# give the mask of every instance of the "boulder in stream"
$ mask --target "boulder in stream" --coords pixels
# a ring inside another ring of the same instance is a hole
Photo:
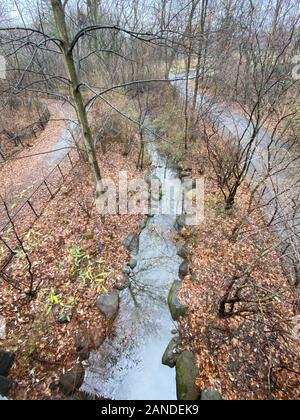
[[[130,234],[123,242],[123,244],[130,252],[134,253],[137,253],[139,248],[139,236],[134,234]]]
[[[185,245],[181,247],[178,251],[177,255],[183,259],[185,260],[187,259],[189,255],[189,251],[187,246]]]
[[[0,350],[0,376],[4,376],[4,377],[8,376],[10,370],[14,362],[15,358],[14,354]]]
[[[177,349],[180,342],[180,340],[178,336],[172,339],[166,349],[162,359],[162,364],[171,367],[169,368],[174,368],[176,364],[176,360],[177,360],[179,353],[178,355]]]
[[[196,360],[194,355],[190,352],[185,351],[179,355],[176,361],[176,376],[177,398],[179,400],[191,400],[189,401],[199,400],[200,396],[200,392],[196,388],[195,384],[199,371],[196,364]]]
[[[176,219],[175,225],[175,229],[179,232],[186,226],[186,219],[185,215],[181,214],[183,215],[178,215]]]
[[[10,391],[12,387],[12,383],[11,380],[3,376],[0,376],[0,394],[1,396],[6,397],[8,396]]]
[[[183,169],[179,170],[179,178],[182,180],[186,178],[188,178],[192,176],[192,168],[185,167],[187,168],[181,168]]]
[[[92,347],[92,340],[90,336],[89,336],[87,332],[81,332],[77,334],[76,339],[76,349],[80,359],[82,361],[88,360],[90,355],[90,351]]]
[[[179,272],[179,276],[181,280],[185,278],[189,273],[189,267],[187,261],[183,261],[181,265],[180,264]]]
[[[161,182],[160,178],[156,175],[150,172],[146,173],[146,174],[144,178],[145,181],[148,185],[150,187],[152,186],[152,182],[156,181],[157,182]]]
[[[220,401],[222,400],[222,396],[218,391],[209,389],[207,390],[202,391],[201,396],[201,400],[206,401]]]
[[[83,364],[79,364],[74,367],[74,368],[62,375],[59,381],[59,384],[64,395],[68,396],[72,395],[77,391],[79,390],[82,385],[84,381],[85,371],[82,365]]]
[[[140,227],[141,231],[145,229],[147,227],[148,221],[148,217],[143,220],[142,221],[140,224]]]
[[[107,320],[113,321],[116,317],[118,313],[119,307],[119,293],[118,291],[114,289],[109,292],[110,293],[100,295],[97,300],[97,307],[105,316]]]
[[[121,291],[127,289],[130,285],[130,283],[129,274],[127,274],[123,272],[119,278],[117,279],[116,280],[115,285],[115,289],[119,291]],[[129,268],[128,266],[127,268]]]
[[[171,314],[174,321],[179,321],[180,317],[185,315],[188,311],[188,307],[186,305],[182,305],[179,301],[178,297],[178,293],[180,290],[181,286],[181,282],[175,280],[170,290],[168,298],[168,303]]]

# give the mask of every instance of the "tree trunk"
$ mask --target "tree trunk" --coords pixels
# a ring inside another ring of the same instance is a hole
[[[52,10],[53,10],[56,27],[59,33],[61,41],[61,50],[63,54],[64,64],[66,72],[71,83],[71,93],[73,98],[77,116],[81,129],[85,147],[90,165],[95,179],[96,187],[96,204],[103,191],[103,187],[100,169],[97,160],[95,148],[93,143],[91,131],[88,121],[87,113],[79,86],[79,82],[74,59],[73,52],[70,48],[70,42],[66,22],[64,9],[61,0],[51,0]]]
[[[199,40],[199,47],[197,63],[196,72],[196,76],[194,93],[193,100],[193,108],[194,112],[196,110],[198,93],[199,89],[201,66],[201,64],[203,56],[203,50],[204,40],[203,38]],[[205,27],[207,15],[208,4],[208,0],[202,0],[201,13],[201,20],[200,25],[201,35],[204,36],[205,31]],[[204,71],[203,69],[202,74],[204,77]]]
[[[192,36],[193,28],[193,19],[195,14],[196,8],[200,1],[201,0],[193,0],[188,22],[186,33],[188,37],[188,54],[186,66],[186,75],[185,98],[185,105],[184,109],[185,117],[185,138],[184,136],[185,150],[189,149],[188,148],[189,126],[190,119],[189,116],[189,77],[192,61],[192,54],[193,40]]]

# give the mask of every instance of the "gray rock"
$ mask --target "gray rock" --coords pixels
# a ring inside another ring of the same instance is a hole
[[[207,390],[202,391],[201,396],[201,400],[206,401],[220,401],[222,400],[222,396],[218,391],[209,389]]]
[[[131,234],[133,235],[129,235],[128,238],[123,241],[123,245],[131,252],[133,253],[137,253],[139,248],[139,236],[137,235]]]
[[[178,357],[176,361],[176,376],[177,398],[179,400],[188,400],[190,401],[199,400],[200,394],[197,390],[195,385],[196,381],[199,371],[196,364],[196,360],[194,356],[191,352],[182,352]]]
[[[177,232],[180,232],[185,226],[186,228],[186,216],[184,215],[180,215],[178,216],[177,216],[175,224],[175,230],[176,228]]]
[[[189,267],[187,262],[185,261],[184,260],[180,266],[179,271],[179,276],[181,280],[185,278],[189,273]]]
[[[99,350],[102,345],[105,341],[107,336],[106,335],[103,331],[101,327],[100,326],[99,330],[96,328],[93,333],[93,349]]]
[[[115,289],[121,291],[128,288],[130,286],[130,282],[129,275],[124,273],[120,276],[120,278],[116,281],[115,285]],[[128,266],[127,268],[129,268]]]
[[[176,361],[178,357],[177,349],[180,342],[180,341],[179,337],[174,337],[170,342],[167,348],[166,349],[162,359],[162,364],[171,367],[169,368],[174,368],[176,364]]]
[[[184,169],[184,167],[182,163],[181,162],[177,162],[176,166],[176,170],[179,172],[183,171]]]
[[[2,397],[6,397],[8,396],[10,391],[12,387],[12,381],[9,379],[3,376],[0,376],[0,395],[4,396]]]
[[[181,304],[178,299],[178,293],[181,287],[181,283],[179,281],[175,281],[172,286],[169,293],[168,299],[168,303],[172,317],[174,321],[179,321],[180,317],[186,315],[188,311],[188,307],[184,305]]]
[[[2,351],[0,351],[0,376],[4,376],[4,377],[8,376],[10,370],[14,362],[15,358],[14,354],[8,352]]]
[[[153,181],[157,181],[161,182],[160,178],[156,175],[152,173],[148,173],[150,172],[146,173],[146,174],[144,178],[145,182],[151,187],[151,185]]]
[[[89,360],[91,352],[87,349],[83,349],[78,352],[79,359],[81,362],[85,362],[85,361]]]
[[[126,276],[129,276],[131,273],[131,268],[126,264],[123,269],[122,273]]]
[[[179,173],[179,178],[182,180],[186,178],[192,177],[191,176],[191,172],[189,171],[184,170]]]
[[[62,391],[64,395],[69,396],[73,394],[80,389],[84,381],[85,372],[83,367],[80,363],[71,370],[62,375],[59,381],[60,386]]]
[[[151,185],[151,181],[152,175],[150,172],[147,172],[144,177],[145,182],[150,186]]]
[[[186,167],[181,167],[183,168],[179,169],[179,178],[182,179],[189,177],[191,177],[192,173],[192,168]]]
[[[115,319],[118,313],[119,307],[119,294],[117,290],[111,290],[109,293],[100,295],[97,300],[97,307],[105,316],[107,320],[111,320],[111,321]]]
[[[191,183],[190,180],[185,180],[184,183],[184,193],[186,194],[193,190],[194,188],[195,190],[196,184],[194,181],[194,179]]]
[[[148,218],[146,218],[141,222],[140,227],[141,231],[145,229],[147,226],[148,222]]]
[[[144,179],[148,185],[151,190],[150,192],[151,192],[149,199],[149,201],[158,202],[162,199],[163,195],[162,187],[162,183],[160,179],[157,175],[151,173],[147,173],[144,178]],[[152,183],[156,183],[154,182],[159,183],[159,193],[157,197],[157,194],[152,193],[152,191],[151,186],[152,188]]]
[[[71,397],[67,400],[74,401],[99,401],[106,400],[105,398],[96,396],[97,395],[91,395],[85,392],[80,391],[78,392],[77,392]]]
[[[86,333],[79,333],[76,338],[76,347],[80,360],[83,361],[88,360],[90,355],[90,350],[92,347],[92,341],[90,336]]]

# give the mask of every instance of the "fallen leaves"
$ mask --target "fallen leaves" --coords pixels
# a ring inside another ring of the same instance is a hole
[[[282,263],[281,255],[275,251],[261,259],[251,274],[251,281],[241,295],[248,303],[236,303],[235,311],[247,310],[236,316],[226,319],[219,318],[219,304],[225,293],[231,279],[243,273],[261,252],[275,242],[272,233],[265,227],[260,211],[254,212],[248,220],[246,232],[235,241],[231,239],[232,231],[247,207],[249,192],[247,185],[243,185],[235,207],[231,212],[222,212],[222,200],[208,164],[206,167],[205,222],[193,230],[193,236],[188,239],[191,277],[185,277],[180,297],[183,303],[189,304],[189,315],[181,320],[181,331],[185,348],[196,353],[200,372],[196,385],[201,389],[213,388],[220,391],[226,399],[240,400],[245,399],[299,399],[300,363],[299,342],[292,339],[291,332],[291,322],[294,316],[294,295]],[[193,173],[197,177],[197,163],[200,159],[205,160],[205,151],[194,147],[192,151],[193,155],[186,164],[193,166]]]
[[[59,374],[71,368],[78,358],[76,342],[77,334],[86,330],[93,338],[93,343],[101,343],[111,327],[96,308],[96,300],[99,294],[98,286],[87,282],[85,287],[81,287],[78,279],[70,270],[70,249],[79,249],[96,261],[101,260],[105,261],[105,268],[110,270],[104,284],[108,288],[113,288],[130,256],[123,245],[123,241],[129,234],[138,232],[142,216],[136,215],[117,215],[101,217],[96,213],[94,206],[90,207],[90,218],[84,210],[82,203],[90,203],[94,193],[94,183],[87,164],[80,162],[65,183],[61,191],[51,202],[43,215],[35,224],[31,232],[25,239],[32,259],[35,277],[41,283],[40,290],[53,290],[53,296],[64,303],[70,298],[76,299],[72,318],[69,323],[61,324],[50,312],[47,316],[47,293],[40,292],[36,300],[29,302],[25,295],[21,295],[6,284],[1,284],[0,308],[7,321],[8,337],[2,345],[16,353],[16,362],[11,375],[16,385],[12,397],[19,399],[47,399],[51,398],[50,384],[57,379]],[[112,178],[117,182],[120,170],[127,170],[129,179],[137,177],[135,148],[129,157],[122,156],[122,148],[117,145],[104,156],[98,156],[104,176]],[[16,281],[24,280],[24,265],[15,262],[11,269]]]

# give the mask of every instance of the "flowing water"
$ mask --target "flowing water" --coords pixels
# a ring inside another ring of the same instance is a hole
[[[161,364],[163,354],[171,338],[174,327],[167,303],[168,292],[174,280],[178,280],[179,267],[182,261],[177,255],[177,247],[174,239],[176,232],[174,227],[176,216],[174,211],[174,215],[156,215],[148,220],[147,227],[141,232],[139,249],[135,257],[138,262],[130,288],[121,292],[120,312],[115,322],[115,326],[112,338],[108,338],[98,352],[92,354],[86,374],[85,383],[83,389],[91,394],[117,400],[176,400],[175,370]],[[152,173],[161,179],[178,180],[177,175],[157,153],[153,137],[149,135],[148,149],[154,168]]]

